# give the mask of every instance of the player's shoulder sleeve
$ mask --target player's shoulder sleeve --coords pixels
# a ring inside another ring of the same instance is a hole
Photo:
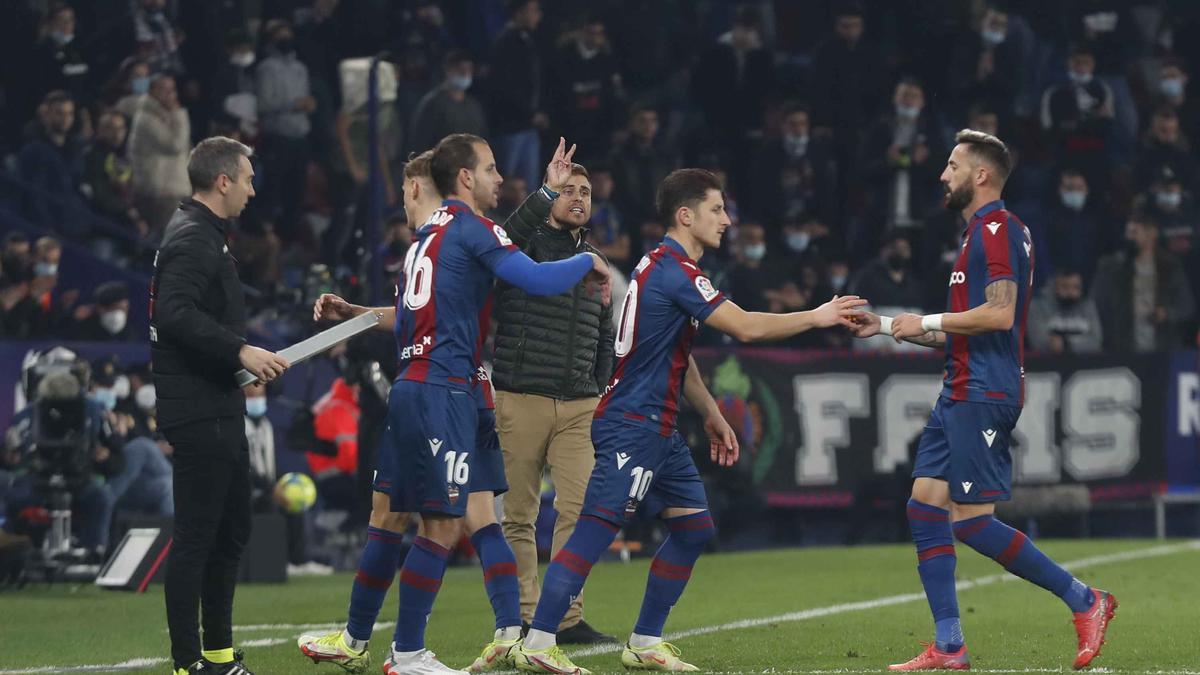
[[[1014,228],[1024,228],[1015,219],[1010,216],[1007,210],[999,209],[986,216],[979,233],[982,238],[983,249],[986,262],[986,285],[1004,279],[1015,280],[1015,272],[1016,262],[1012,248]]]
[[[519,250],[509,237],[502,226],[488,219],[466,211],[456,212],[455,227],[459,228],[462,239],[471,255],[479,260],[493,273],[503,260]]]
[[[685,312],[702,323],[727,299],[725,295],[715,288],[711,281],[695,263],[689,260],[668,257],[663,260],[662,275],[665,290],[673,302]]]

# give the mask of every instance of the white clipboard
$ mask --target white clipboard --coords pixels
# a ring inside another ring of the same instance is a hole
[[[377,326],[382,318],[382,312],[370,310],[352,319],[348,320],[279,351],[278,354],[286,359],[292,365],[302,362]],[[243,387],[257,381],[257,377],[245,369],[240,369],[235,376],[238,386]]]

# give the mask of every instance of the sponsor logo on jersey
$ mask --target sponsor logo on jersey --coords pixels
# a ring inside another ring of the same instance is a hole
[[[950,276],[949,286],[953,286],[957,284],[961,284],[966,283],[966,276],[965,272],[961,271],[954,271]]]
[[[985,226],[993,235],[997,233],[998,229],[1001,227],[1001,223],[993,221],[985,224]]]
[[[965,493],[969,493],[972,486],[973,486],[973,482],[964,481],[961,484]]]
[[[616,460],[618,469],[622,469],[625,464],[629,461],[630,457],[629,453],[618,452],[616,455]]]
[[[992,446],[996,437],[997,433],[994,429],[988,429],[981,432],[989,448]]]
[[[435,439],[429,439],[429,445],[433,455],[436,456],[440,450],[440,449],[443,444],[443,440],[434,438]]]

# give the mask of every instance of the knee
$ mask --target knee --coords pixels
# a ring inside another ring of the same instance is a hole
[[[371,527],[397,533],[402,533],[407,530],[410,519],[410,514],[403,512],[379,511],[373,510],[369,519],[369,523]]]
[[[704,548],[715,536],[715,527],[709,512],[705,511],[671,519],[668,524],[670,531],[670,536],[679,542],[693,547]]]

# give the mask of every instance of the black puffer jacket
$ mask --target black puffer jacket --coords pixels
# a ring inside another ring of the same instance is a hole
[[[498,390],[540,395],[560,399],[575,399],[598,396],[607,383],[613,368],[612,302],[603,305],[599,288],[589,291],[583,281],[570,292],[555,296],[532,296],[509,284],[498,282],[493,317],[497,324],[492,381]],[[551,227],[547,221],[551,203],[540,189],[527,199],[524,207],[504,224],[510,237],[534,261],[546,262],[564,259],[585,251],[600,254],[581,237],[578,242],[571,233]],[[525,218],[526,213],[537,217]]]
[[[245,341],[246,321],[243,290],[236,271],[235,261],[226,244],[228,223],[199,202],[187,199],[170,219],[156,257],[151,292],[151,351],[159,427],[165,429],[196,421],[219,417],[244,415],[245,399],[233,376],[241,367],[238,354]]]

